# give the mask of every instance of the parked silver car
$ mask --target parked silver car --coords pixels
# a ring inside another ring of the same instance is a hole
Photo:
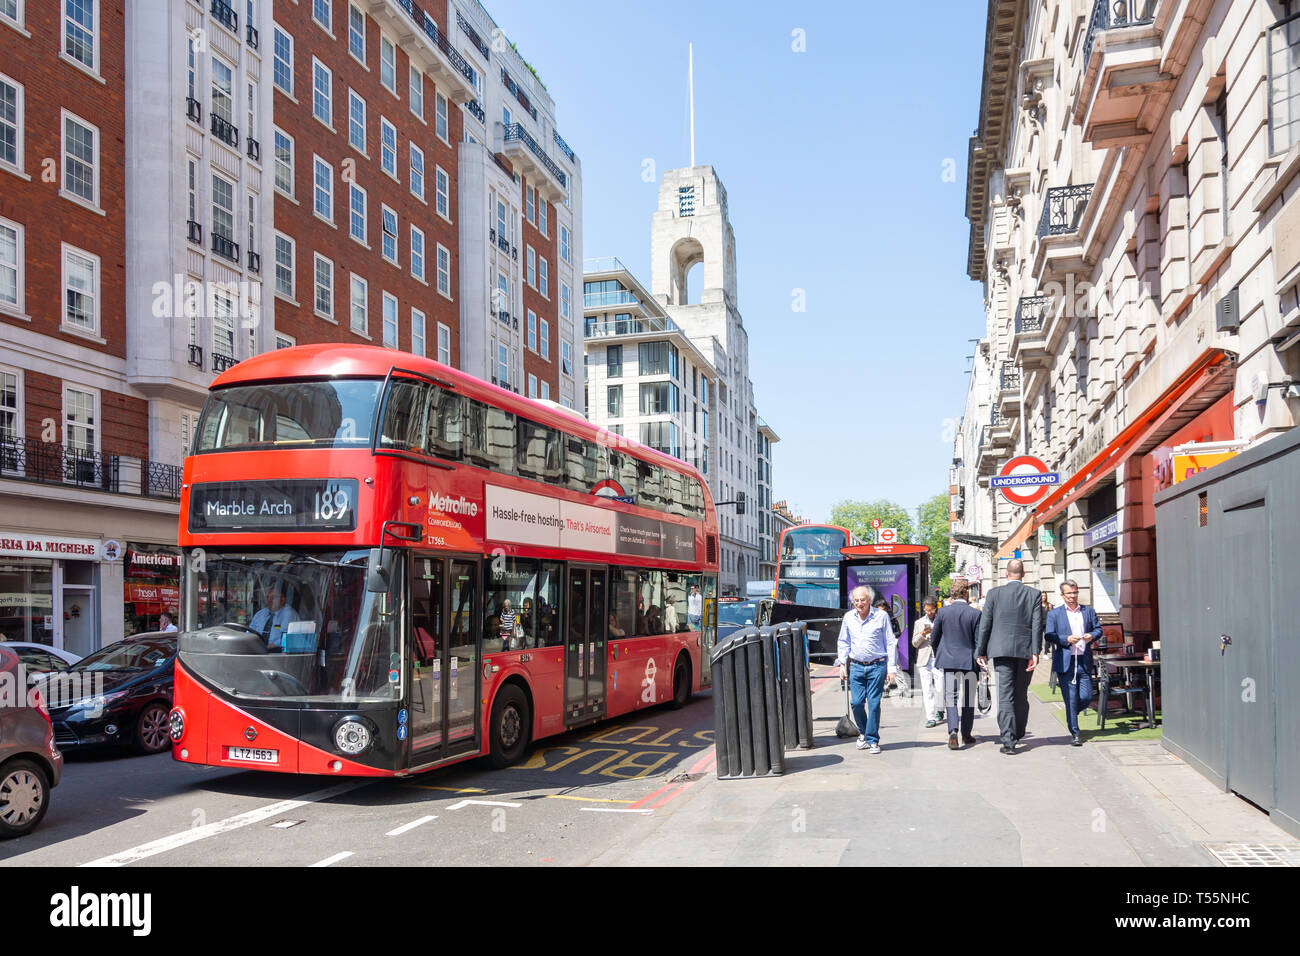
[[[18,656],[0,643],[0,839],[22,836],[34,830],[48,810],[51,791],[61,780],[63,758],[55,743],[50,717],[38,692],[28,686]]]

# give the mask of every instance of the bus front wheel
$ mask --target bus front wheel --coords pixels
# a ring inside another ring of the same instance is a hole
[[[497,695],[493,706],[490,724],[491,747],[490,752],[490,761],[495,768],[501,769],[516,763],[523,755],[529,743],[531,724],[530,711],[526,696],[516,684],[506,684]]]
[[[692,694],[691,681],[691,672],[687,659],[684,655],[679,657],[674,668],[673,685],[673,697],[670,705],[672,709],[679,709],[685,706]]]

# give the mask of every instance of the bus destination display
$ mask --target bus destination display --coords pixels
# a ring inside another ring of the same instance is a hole
[[[216,482],[196,484],[191,490],[188,528],[192,532],[255,531],[355,531],[358,484],[357,479],[294,479],[289,480],[254,482]]]

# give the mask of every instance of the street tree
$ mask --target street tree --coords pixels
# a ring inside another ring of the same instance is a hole
[[[930,578],[932,582],[938,582],[952,573],[954,564],[950,551],[950,496],[941,492],[923,502],[920,507],[920,532],[919,543],[929,547]]]
[[[898,543],[914,543],[915,528],[910,514],[905,508],[892,501],[882,499],[875,501],[846,500],[835,504],[832,509],[830,523],[844,527],[856,534],[865,543],[872,543],[876,540],[871,520],[879,517],[882,528],[896,528]]]

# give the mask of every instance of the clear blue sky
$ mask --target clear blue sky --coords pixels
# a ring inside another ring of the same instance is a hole
[[[649,286],[650,225],[659,186],[642,180],[643,160],[653,159],[659,171],[688,165],[687,47],[695,49],[696,163],[714,165],[726,187],[737,246],[738,304],[750,339],[750,371],[759,412],[782,438],[774,450],[774,494],[813,521],[826,519],[834,502],[848,498],[888,498],[910,509],[948,486],[952,425],[964,406],[970,338],[983,336],[982,288],[965,275],[969,225],[964,215],[967,142],[977,123],[986,13],[984,0],[938,0],[934,3],[719,3],[484,0],[493,17],[537,70],[556,102],[558,129],[583,162],[583,256],[616,255]],[[791,310],[795,289],[805,290],[806,313]],[[805,52],[794,52],[794,30],[802,30]]]

